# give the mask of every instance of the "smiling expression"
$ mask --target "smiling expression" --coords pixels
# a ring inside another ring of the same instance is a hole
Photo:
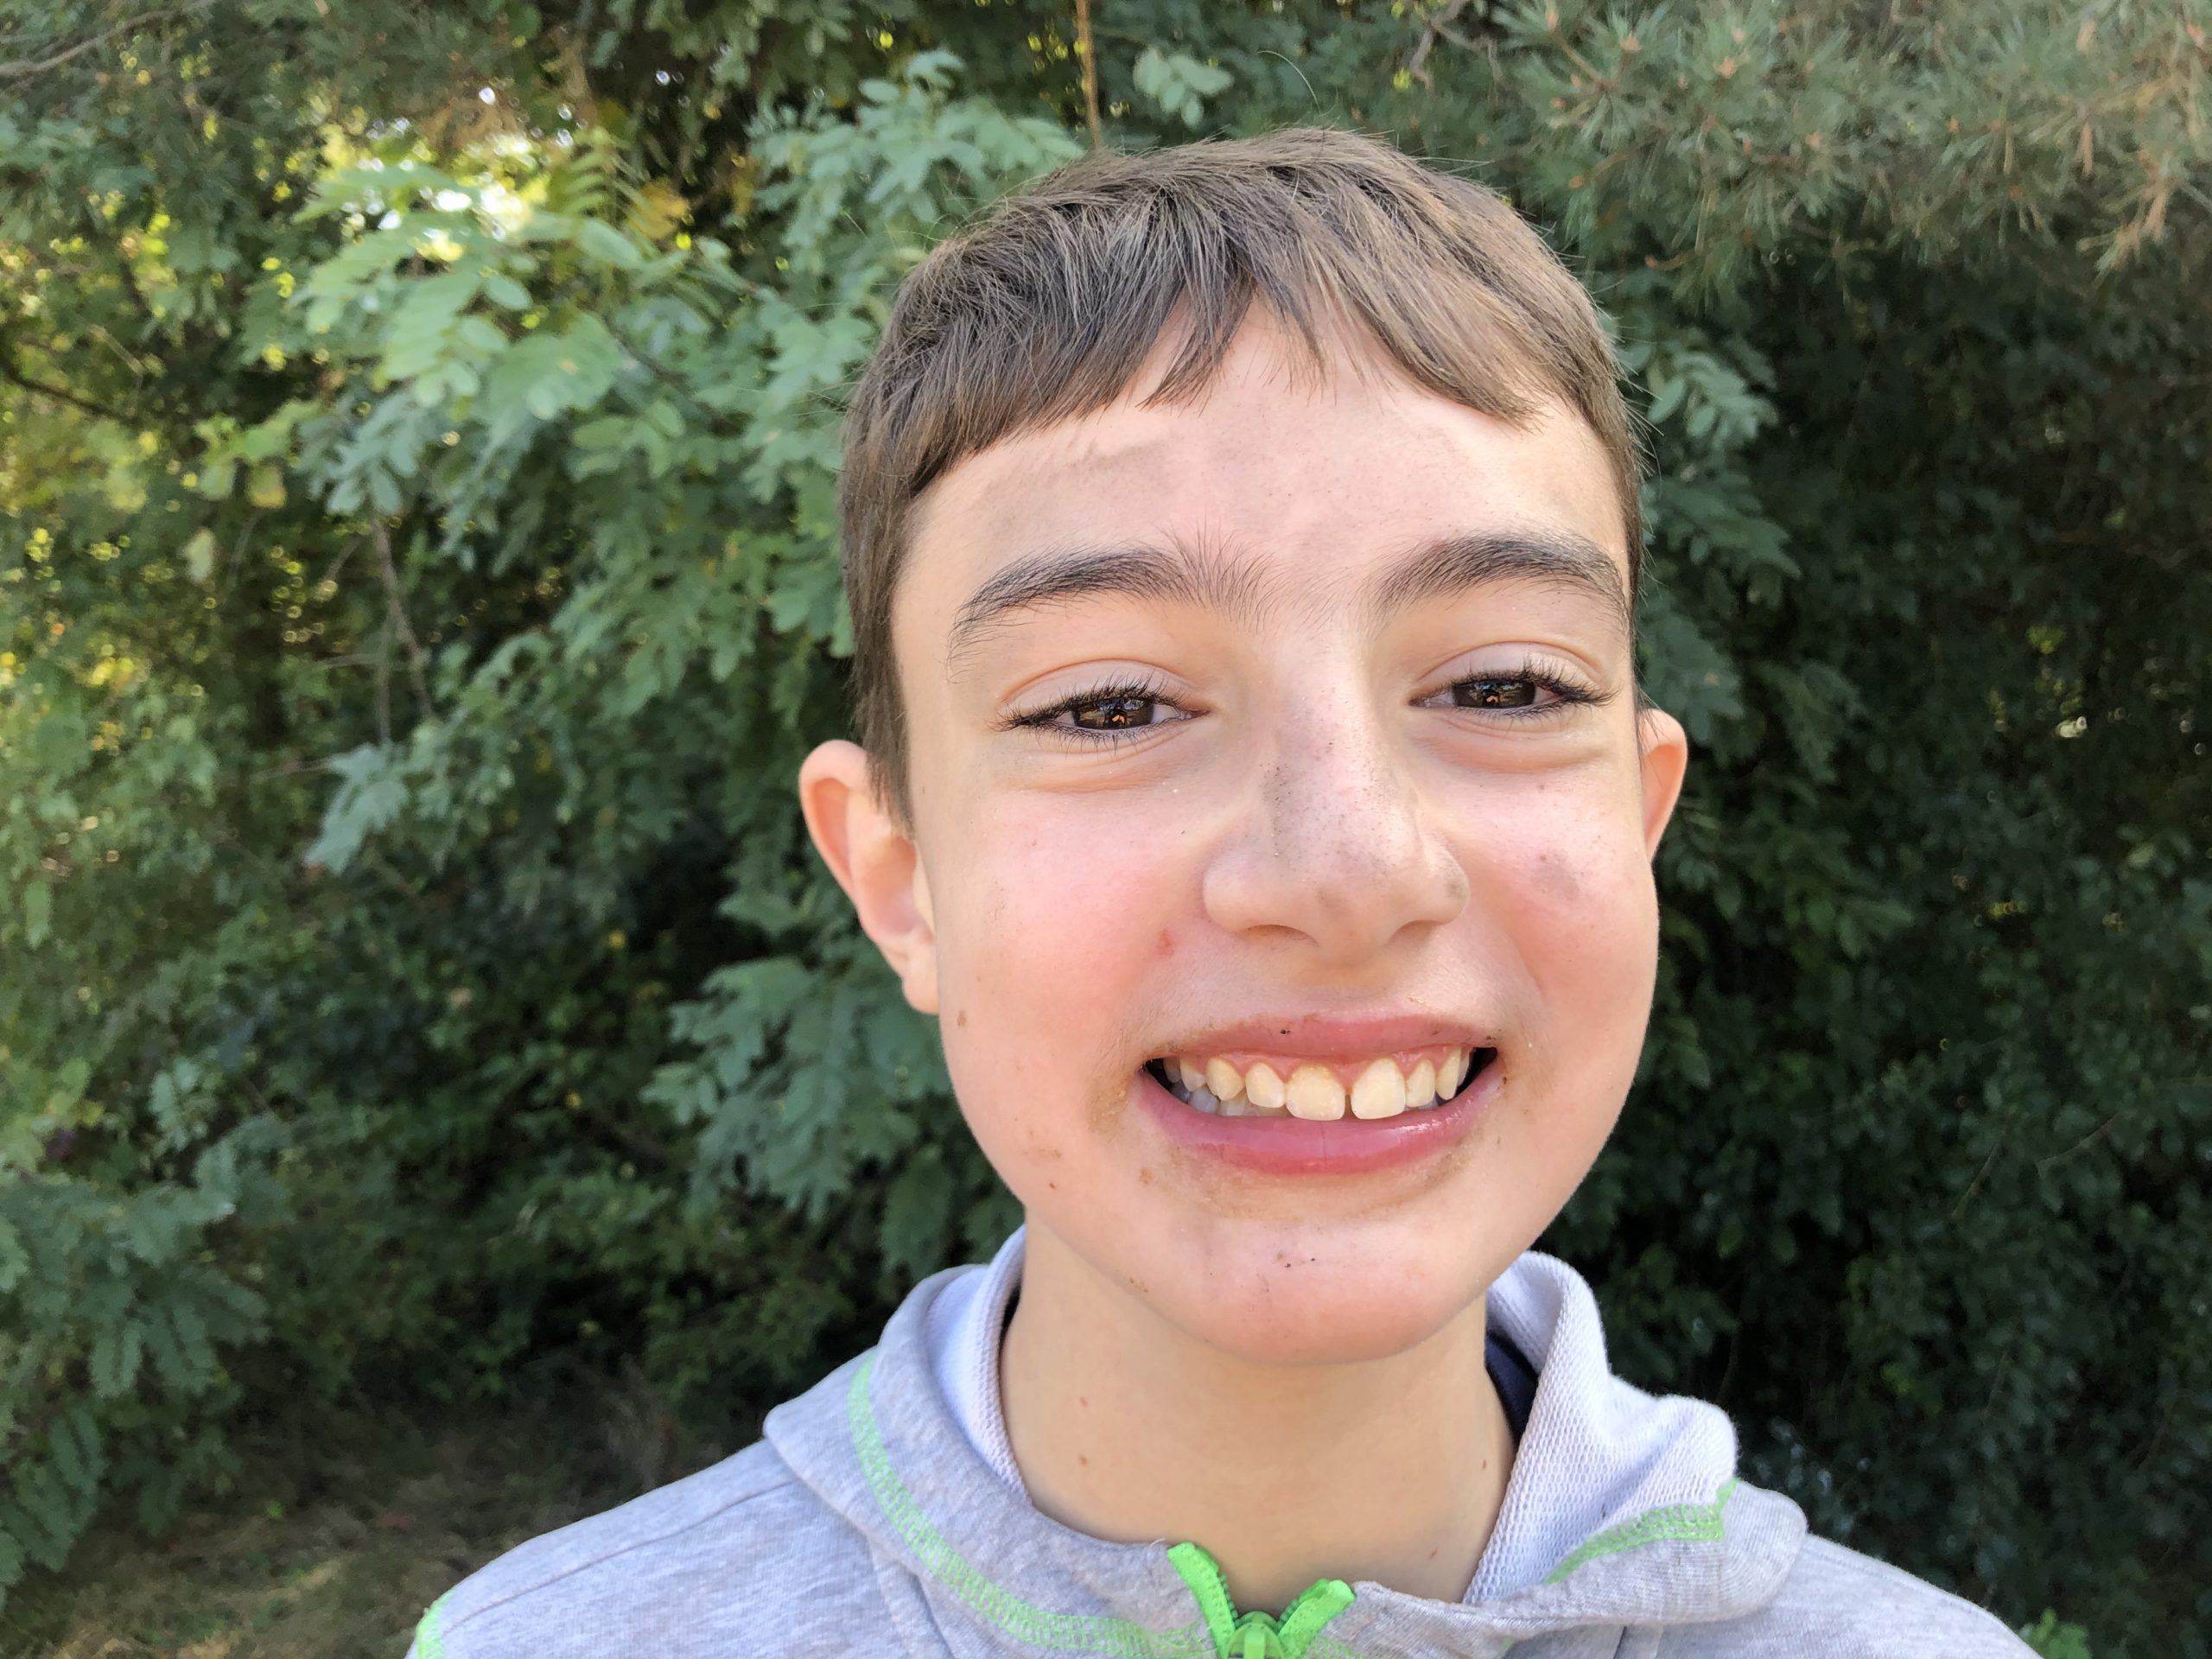
[[[1632,1079],[1649,1007],[1657,939],[1650,857],[1679,788],[1686,747],[1672,719],[1637,707],[1621,505],[1603,448],[1563,405],[1517,427],[1432,395],[1341,342],[1323,372],[1258,315],[1197,401],[1144,408],[1136,390],[1095,415],[1012,436],[957,463],[919,498],[893,622],[911,736],[914,921],[893,952],[916,1005],[938,1014],[951,1080],[978,1142],[1039,1228],[1188,1333],[1251,1358],[1354,1359],[1403,1351],[1468,1307],[1554,1217],[1600,1150]],[[879,943],[889,933],[880,898],[861,907]]]

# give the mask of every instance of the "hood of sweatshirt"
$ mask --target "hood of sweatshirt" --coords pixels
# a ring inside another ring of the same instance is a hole
[[[972,1267],[940,1274],[919,1285],[887,1325],[879,1345],[767,1417],[765,1436],[796,1477],[869,1542],[880,1564],[897,1563],[912,1580],[900,1594],[957,1655],[1005,1653],[1010,1642],[1040,1649],[1172,1659],[1401,1659],[1441,1652],[1492,1659],[1517,1643],[1536,1641],[1542,1652],[1613,1654],[1624,1632],[1740,1619],[1779,1594],[1805,1541],[1805,1519],[1793,1502],[1738,1479],[1734,1430],[1723,1411],[1700,1402],[1649,1395],[1610,1373],[1595,1298],[1578,1274],[1556,1259],[1529,1252],[1491,1290],[1487,1316],[1535,1365],[1539,1383],[1493,1533],[1462,1602],[1433,1601],[1370,1583],[1318,1583],[1279,1617],[1236,1610],[1205,1551],[1192,1540],[1122,1544],[1091,1538],[1046,1518],[976,1452],[940,1389],[925,1332],[931,1304]]]

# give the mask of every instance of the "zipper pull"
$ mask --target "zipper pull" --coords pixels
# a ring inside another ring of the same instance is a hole
[[[1355,1595],[1348,1585],[1338,1580],[1318,1580],[1296,1598],[1280,1621],[1263,1611],[1237,1612],[1219,1567],[1199,1545],[1184,1541],[1170,1548],[1168,1556],[1198,1602],[1217,1659],[1302,1659],[1321,1629],[1352,1603]]]

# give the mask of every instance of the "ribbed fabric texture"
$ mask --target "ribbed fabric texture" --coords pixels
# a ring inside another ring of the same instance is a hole
[[[1013,1489],[1027,1497],[1005,1425],[999,1378],[999,1358],[1009,1308],[1020,1282],[1027,1229],[1017,1227],[983,1271],[961,1274],[931,1306],[923,1327],[931,1371],[949,1411],[967,1441],[986,1465]]]
[[[1470,1603],[1492,1599],[1541,1582],[1585,1540],[1656,1510],[1710,1504],[1736,1465],[1737,1442],[1729,1417],[1707,1403],[1678,1396],[1656,1397],[1611,1374],[1598,1306],[1587,1285],[1562,1262],[1530,1251],[1519,1258],[1489,1293],[1491,1325],[1519,1346],[1538,1372],[1538,1388],[1495,1529],[1465,1598]]]

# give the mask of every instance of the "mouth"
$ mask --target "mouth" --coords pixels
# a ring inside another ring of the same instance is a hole
[[[1433,1111],[1471,1088],[1498,1058],[1495,1047],[1446,1046],[1400,1052],[1350,1063],[1238,1054],[1162,1056],[1147,1062],[1144,1070],[1158,1085],[1197,1113],[1234,1117],[1289,1117],[1308,1122],[1386,1121],[1406,1112]]]
[[[1433,1157],[1462,1141],[1503,1084],[1503,1070],[1495,1046],[1414,1049],[1352,1061],[1275,1058],[1255,1053],[1160,1056],[1144,1065],[1133,1080],[1141,1106],[1170,1141],[1193,1156],[1268,1176],[1351,1175],[1414,1163]]]

